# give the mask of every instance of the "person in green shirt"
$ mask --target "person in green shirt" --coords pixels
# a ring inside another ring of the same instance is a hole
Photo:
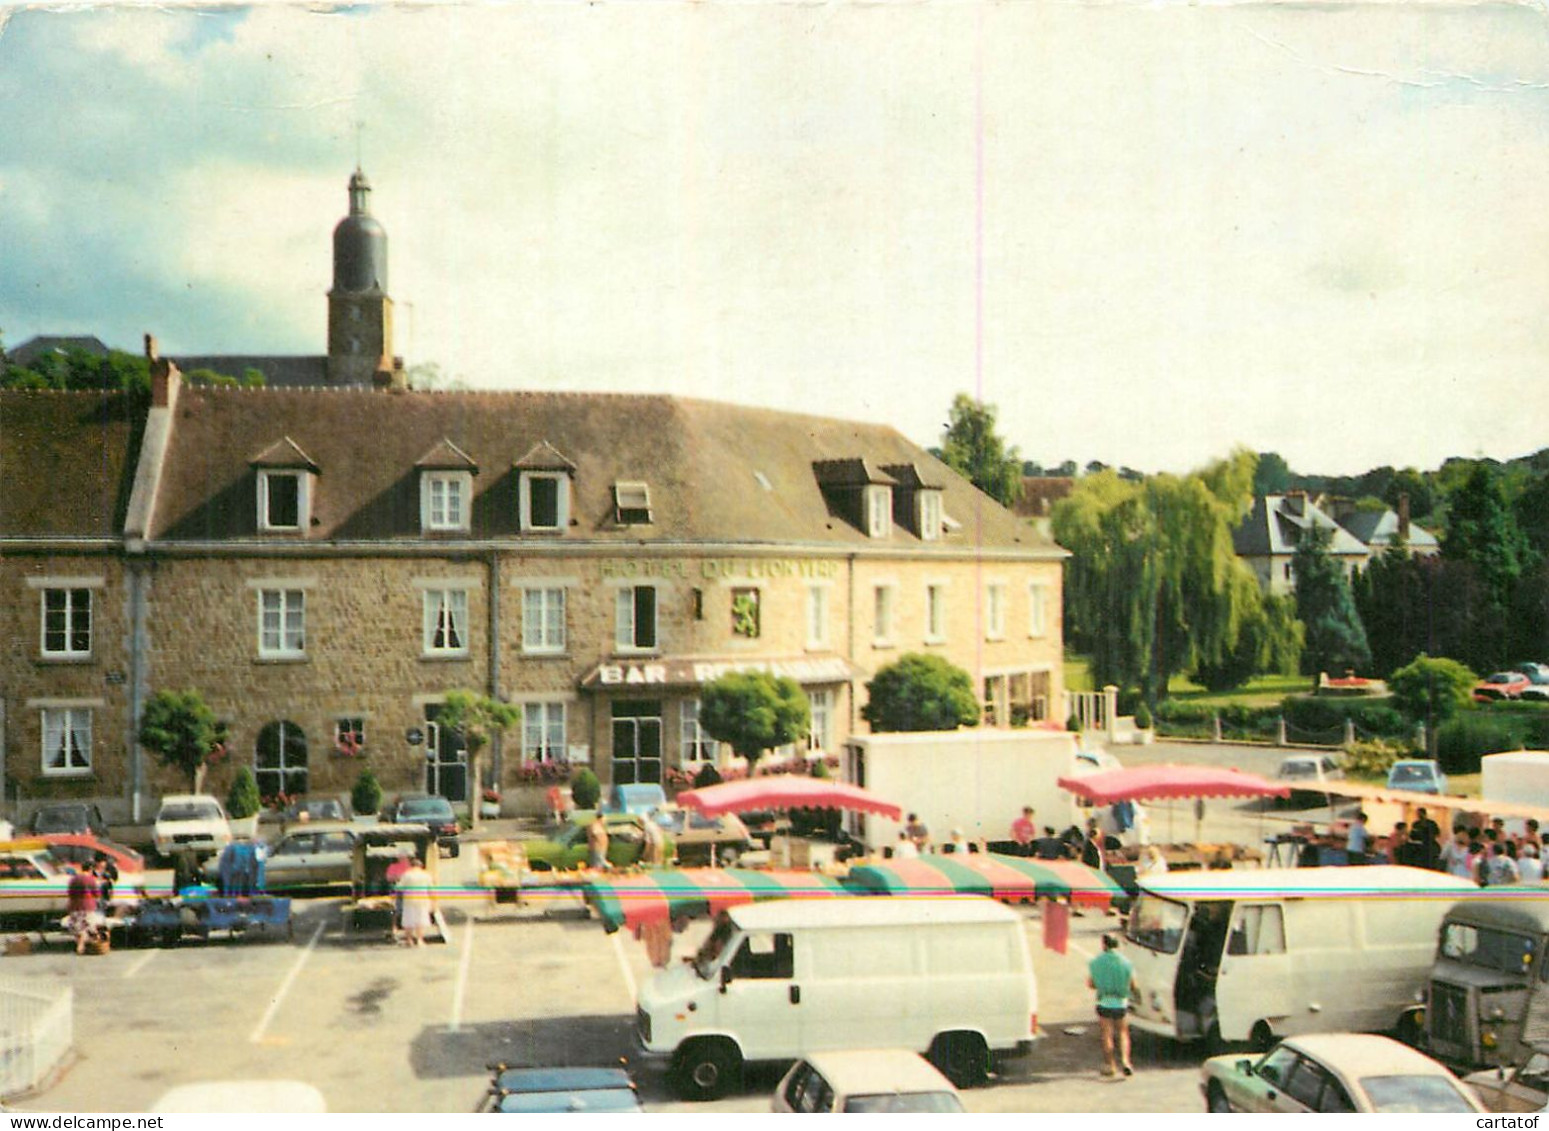
[[[1089,963],[1088,985],[1096,992],[1096,1009],[1099,1019],[1104,1060],[1103,1076],[1114,1076],[1122,1068],[1123,1075],[1127,1077],[1133,1074],[1128,1012],[1134,974],[1132,962],[1117,952],[1118,940],[1114,934],[1104,934],[1102,938],[1102,952]],[[1118,1053],[1117,1063],[1115,1057],[1116,1044]]]

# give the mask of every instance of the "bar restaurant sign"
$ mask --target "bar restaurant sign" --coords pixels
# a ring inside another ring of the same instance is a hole
[[[602,663],[581,679],[581,686],[587,688],[658,686],[700,686],[732,672],[764,671],[776,676],[786,676],[801,684],[846,683],[854,673],[850,663],[838,657],[777,660],[685,660],[670,659],[636,662]]]
[[[600,567],[602,579],[654,578],[688,580],[807,578],[814,579],[831,579],[839,576],[840,562],[832,559],[740,558],[707,558],[696,560],[664,559],[628,559],[603,561]]]

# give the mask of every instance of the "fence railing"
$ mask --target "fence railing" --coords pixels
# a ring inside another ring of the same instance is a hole
[[[73,1044],[73,991],[69,986],[41,988],[7,979],[0,981],[0,1099],[36,1090],[63,1061]]]

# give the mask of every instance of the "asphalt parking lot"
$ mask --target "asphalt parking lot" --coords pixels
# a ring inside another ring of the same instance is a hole
[[[473,1111],[487,1083],[486,1063],[604,1064],[630,1054],[634,985],[652,975],[643,946],[626,933],[610,936],[570,898],[551,900],[552,918],[537,909],[490,908],[476,899],[448,900],[450,943],[417,950],[348,937],[339,930],[338,899],[299,900],[292,938],[194,942],[167,949],[116,949],[108,955],[77,957],[61,935],[36,953],[0,958],[0,977],[73,985],[75,1056],[61,1076],[42,1093],[14,1102],[16,1110],[64,1112],[140,1112],[176,1084],[235,1078],[295,1078],[318,1087],[334,1111]],[[1040,983],[1040,1021],[1047,1035],[1030,1057],[1008,1064],[1004,1076],[964,1097],[975,1111],[1197,1111],[1197,1053],[1138,1039],[1135,1079],[1111,1082],[1102,1078],[1083,964],[1112,920],[1090,913],[1075,922],[1072,951],[1063,956],[1041,949],[1041,924],[1030,915],[1028,927]],[[635,1061],[641,1092],[650,1110],[764,1111],[782,1068],[755,1065],[742,1092],[710,1105],[681,1104],[672,1097],[659,1065]],[[675,953],[688,953],[705,929],[701,924],[676,940]]]

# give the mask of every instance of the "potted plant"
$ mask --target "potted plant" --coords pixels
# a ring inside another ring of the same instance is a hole
[[[480,813],[483,818],[498,818],[501,814],[501,794],[498,788],[490,787],[484,789],[481,794]]]
[[[375,815],[381,806],[382,790],[372,770],[368,767],[361,770],[351,791],[351,804],[354,814],[358,817],[366,817]]]
[[[1153,717],[1148,707],[1143,701],[1137,705],[1134,715],[1134,739],[1137,744],[1149,744],[1154,740]]]
[[[232,836],[249,839],[256,837],[259,814],[262,806],[256,779],[248,766],[242,766],[237,769],[228,791],[225,804]]]

